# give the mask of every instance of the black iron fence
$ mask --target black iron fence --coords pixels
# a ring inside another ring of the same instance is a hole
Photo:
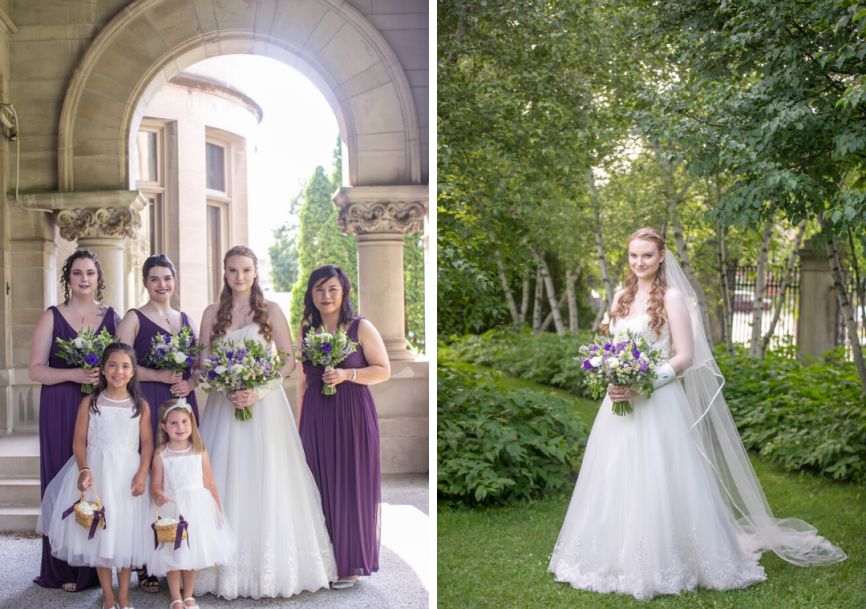
[[[797,343],[797,337],[800,285],[800,266],[795,265],[789,282],[783,293],[782,287],[786,266],[768,266],[766,284],[762,302],[761,331],[762,337],[768,332],[777,306],[781,301],[781,311],[768,347],[773,348],[784,344]],[[731,318],[732,339],[734,343],[749,344],[751,339],[757,275],[757,267],[753,265],[737,265],[728,268],[728,281],[731,291],[729,314]]]

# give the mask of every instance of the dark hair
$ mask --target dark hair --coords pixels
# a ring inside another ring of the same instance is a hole
[[[142,277],[143,281],[146,281],[150,270],[156,267],[164,267],[169,269],[173,277],[176,278],[176,270],[171,260],[164,254],[156,254],[147,258],[142,268]]]
[[[127,390],[132,398],[134,403],[134,408],[132,418],[139,417],[144,408],[145,400],[141,392],[137,374],[137,358],[134,349],[130,346],[121,342],[111,342],[104,350],[99,362],[100,376],[99,383],[91,395],[90,410],[91,413],[99,414],[99,410],[96,404],[98,395],[107,388],[107,383],[104,372],[104,366],[111,354],[117,352],[124,352],[129,356],[132,362],[134,373],[127,386]]]
[[[103,291],[105,287],[102,269],[97,255],[88,249],[78,249],[71,255],[66,260],[62,269],[61,282],[64,288],[64,304],[68,304],[70,296],[69,292],[69,288],[72,266],[75,260],[82,258],[87,258],[93,261],[96,268],[98,277],[97,286],[96,300],[101,303],[103,296]]]
[[[267,343],[270,343],[272,336],[272,327],[270,323],[268,310],[264,295],[259,283],[257,274],[252,284],[250,296],[250,306],[254,314],[253,321],[259,325],[262,335]],[[212,328],[211,342],[225,335],[228,327],[232,321],[232,315],[233,293],[224,274],[224,284],[220,296],[220,302],[217,314],[217,318]],[[225,269],[228,259],[235,256],[247,257],[252,259],[257,270],[257,257],[251,249],[242,245],[231,247],[226,253],[223,260]]]
[[[312,295],[313,288],[322,280],[337,277],[342,287],[343,293],[341,307],[340,324],[347,324],[355,318],[355,314],[350,296],[351,284],[347,275],[341,268],[333,265],[324,265],[315,269],[309,277],[306,291],[304,295],[304,301],[303,323],[317,329],[322,323],[321,312],[314,306]]]

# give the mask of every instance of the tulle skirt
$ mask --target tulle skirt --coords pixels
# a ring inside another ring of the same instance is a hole
[[[579,589],[630,594],[641,600],[700,587],[721,590],[744,588],[767,579],[763,569],[758,563],[759,554],[744,551],[726,509],[695,448],[687,426],[689,406],[681,384],[676,381],[657,389],[650,400],[638,396],[633,402],[634,414],[623,416],[613,415],[609,397],[602,403],[591,431],[575,490],[548,569],[560,580]]]
[[[148,492],[133,498],[131,488],[132,480],[141,465],[139,453],[130,451],[87,449],[87,459],[93,478],[93,485],[105,510],[105,528],[98,528],[93,539],[88,539],[89,531],[76,522],[74,512],[64,519],[62,514],[82,497],[77,487],[79,472],[74,455],[66,464],[48,486],[43,498],[36,531],[50,538],[52,555],[74,566],[84,566],[114,568],[141,567],[147,561],[148,543],[153,544],[148,516],[150,499]],[[84,501],[96,502],[96,497],[88,490],[84,495]]]
[[[147,562],[149,575],[162,576],[173,570],[199,570],[218,565],[230,564],[233,560],[236,547],[236,538],[228,523],[224,520],[217,504],[209,490],[201,487],[174,491],[171,498],[177,503],[185,520],[189,523],[187,531],[188,539],[182,541],[180,548],[174,550],[174,543],[163,543],[156,545],[154,537],[150,546],[151,552]],[[173,504],[169,503],[160,508],[159,513],[160,518],[178,518],[177,510]],[[155,517],[155,504],[152,504],[152,516]]]

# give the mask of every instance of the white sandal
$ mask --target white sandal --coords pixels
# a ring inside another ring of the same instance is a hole
[[[175,600],[173,601],[172,601],[169,607],[169,609],[172,609],[175,605],[177,603],[181,603],[182,608],[183,607],[185,606],[183,601],[179,600]]]
[[[183,599],[182,603],[185,609],[198,609],[198,607],[197,603],[194,598],[193,597],[189,597],[185,599]],[[186,601],[187,601],[192,599],[194,603],[196,603],[195,605],[191,606],[186,605]]]

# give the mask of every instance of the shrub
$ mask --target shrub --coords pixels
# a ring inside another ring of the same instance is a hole
[[[569,410],[565,401],[553,393],[549,395],[530,390],[509,391],[497,386],[491,373],[471,375],[441,361],[437,373],[437,488],[440,505],[463,503],[474,505],[482,503],[510,503],[526,498],[542,496],[547,490],[558,489],[570,484],[586,442],[587,430]]]
[[[575,395],[591,398],[593,393],[583,381],[584,372],[580,364],[571,358],[577,356],[579,347],[590,342],[593,337],[589,332],[560,337],[553,333],[532,334],[529,329],[498,328],[481,335],[471,335],[456,339],[449,347],[451,354],[456,358],[473,363],[494,368],[512,376],[560,388]]]
[[[866,401],[853,363],[845,361],[841,351],[830,352],[824,360],[797,359],[796,347],[787,347],[769,353],[764,361],[751,360],[743,348],[732,358],[720,348],[715,355],[726,380],[724,394],[746,447],[758,451],[765,458],[782,462],[789,469],[807,468],[841,480],[849,480],[859,484],[866,484]]]

